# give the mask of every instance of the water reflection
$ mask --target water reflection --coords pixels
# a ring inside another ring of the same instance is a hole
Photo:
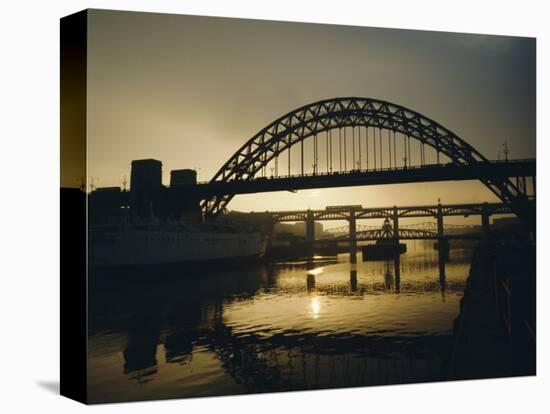
[[[394,273],[395,277],[396,293],[400,293],[401,285],[401,280],[400,259],[400,255],[395,255],[394,260]]]
[[[357,292],[357,270],[350,270],[350,288],[351,292]]]
[[[231,270],[188,271],[162,279],[153,274],[138,281],[113,281],[101,276],[93,277],[90,296],[89,383],[90,399],[95,402],[308,389],[441,380],[447,355],[453,319],[457,314],[469,264],[469,251],[453,251],[453,261],[446,263],[433,251],[410,252],[387,262],[351,262],[349,254],[333,258],[316,257],[300,261],[274,263]]]
[[[321,308],[320,301],[319,297],[315,296],[311,298],[311,300],[310,305],[312,317],[316,319],[317,317],[318,319],[319,315]]]

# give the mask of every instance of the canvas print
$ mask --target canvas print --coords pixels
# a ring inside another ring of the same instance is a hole
[[[87,403],[103,403],[536,375],[536,210],[536,39],[517,37],[102,10],[87,10],[61,19],[62,393]]]

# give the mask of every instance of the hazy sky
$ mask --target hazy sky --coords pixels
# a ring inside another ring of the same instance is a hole
[[[163,161],[164,181],[168,185],[170,169],[197,168],[200,180],[209,180],[242,144],[274,119],[304,104],[331,97],[358,96],[387,100],[410,108],[439,122],[472,145],[489,159],[496,159],[505,139],[512,158],[535,157],[535,39],[294,23],[92,10],[89,15],[88,84],[88,171],[99,186],[122,185],[123,175],[129,176],[132,159],[155,158]],[[369,206],[435,203],[440,196],[444,203],[459,202],[492,201],[495,197],[479,182],[436,183],[301,191],[295,194],[284,192],[236,197],[229,205],[230,209],[249,211],[313,208],[336,204],[361,204]]]

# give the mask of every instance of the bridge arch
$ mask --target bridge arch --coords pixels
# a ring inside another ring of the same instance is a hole
[[[475,208],[471,207],[471,208],[456,207],[454,208],[448,208],[446,211],[447,215],[454,212],[458,212],[465,215],[474,215],[481,214],[481,212],[482,208]]]
[[[316,220],[322,220],[328,217],[339,217],[343,220],[348,220],[349,218],[349,212],[335,211],[328,211],[326,210],[314,216],[315,221]]]
[[[410,209],[406,209],[401,212],[400,211],[399,217],[404,217],[402,218],[411,217],[415,217],[419,213],[424,212],[431,215],[435,216],[437,215],[437,211],[436,209],[424,208],[412,208]]]
[[[240,147],[212,178],[211,182],[247,181],[255,179],[257,174],[263,171],[264,175],[266,166],[287,150],[290,164],[290,149],[297,144],[302,146],[302,175],[304,170],[303,153],[303,142],[312,136],[316,145],[317,135],[324,133],[347,128],[366,127],[367,145],[369,128],[373,129],[374,151],[374,162],[377,158],[376,145],[378,132],[380,147],[380,160],[382,164],[382,149],[384,142],[391,150],[392,142],[394,147],[393,164],[397,168],[396,150],[397,142],[396,134],[403,140],[402,144],[405,155],[403,168],[410,168],[411,156],[410,152],[411,140],[416,141],[424,152],[424,145],[436,150],[438,163],[440,154],[446,156],[452,164],[465,165],[489,162],[485,157],[465,141],[437,122],[406,107],[382,100],[362,97],[338,97],[324,100],[305,105],[280,117],[262,129]],[[520,200],[522,195],[510,179],[491,180],[481,179],[484,184],[503,201],[517,206],[516,210],[521,210],[527,200]],[[207,218],[217,216],[233,198],[232,193],[202,201],[201,206]],[[392,156],[390,151],[389,160],[390,169],[392,165]],[[381,131],[387,131],[384,139]],[[314,172],[317,162],[315,157]]]
[[[369,210],[356,214],[356,219],[362,219],[377,218],[378,214],[386,218],[390,218],[392,217],[392,213],[388,211],[384,210],[378,210],[370,211]]]

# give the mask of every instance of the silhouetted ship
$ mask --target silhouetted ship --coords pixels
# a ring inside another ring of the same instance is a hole
[[[183,222],[162,221],[151,219],[139,222],[97,225],[90,227],[90,238],[89,255],[90,263],[95,267],[130,266],[185,263],[251,259],[263,257],[266,249],[266,240],[260,233],[255,231],[226,225],[193,225]]]
[[[187,169],[170,171],[170,187],[166,188],[162,183],[162,162],[154,159],[132,160],[131,179],[131,190],[128,192],[117,187],[100,188],[89,194],[89,209],[92,218],[89,230],[89,263],[94,267],[133,266],[175,264],[198,262],[213,262],[259,258],[265,254],[267,240],[258,232],[249,228],[217,223],[203,224],[198,200],[189,194],[189,188],[197,184],[196,171]],[[178,216],[179,220],[169,219]]]

